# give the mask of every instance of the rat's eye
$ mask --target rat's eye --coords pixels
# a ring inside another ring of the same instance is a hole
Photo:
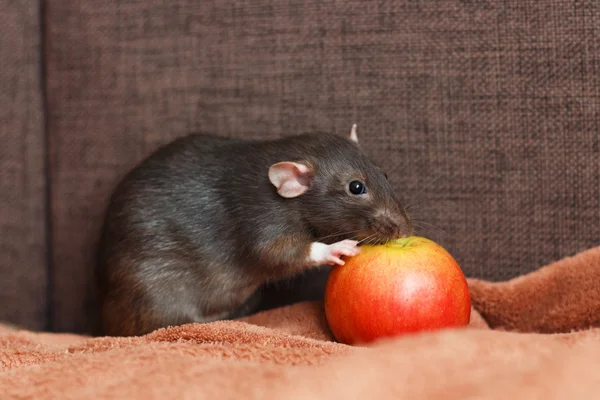
[[[366,189],[365,184],[359,181],[352,181],[349,186],[349,189],[352,194],[358,195],[366,193]]]

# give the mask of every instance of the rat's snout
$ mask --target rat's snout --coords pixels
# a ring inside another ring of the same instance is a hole
[[[411,222],[407,215],[403,211],[393,212],[383,211],[378,214],[376,228],[380,233],[392,239],[411,236],[413,233],[413,227]]]
[[[407,216],[403,215],[394,220],[394,230],[393,234],[394,238],[398,238],[411,236],[413,233],[413,229],[412,224],[410,220]]]

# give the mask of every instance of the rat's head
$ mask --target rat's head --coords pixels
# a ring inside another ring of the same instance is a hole
[[[298,136],[298,140],[305,140],[307,145],[297,145],[303,155],[293,160],[279,162],[271,166],[268,177],[280,196],[293,200],[304,214],[304,218],[315,232],[318,240],[333,242],[348,238],[362,240],[366,243],[383,243],[392,239],[413,235],[412,225],[401,202],[397,199],[384,171],[369,160],[359,148],[355,124],[348,138],[327,134]]]

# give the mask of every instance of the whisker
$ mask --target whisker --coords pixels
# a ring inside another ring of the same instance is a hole
[[[420,201],[417,203],[410,204],[404,207],[404,209],[407,213],[410,210],[415,211],[419,209],[415,207],[420,204]]]
[[[414,205],[419,203],[422,199],[418,198],[424,191],[426,189],[432,185],[435,182],[440,179],[443,175],[440,173],[436,177],[423,187],[421,189],[413,199],[409,199],[409,200],[406,207],[410,207]],[[416,201],[416,203],[414,202],[412,201]]]
[[[370,235],[366,237],[361,240],[358,241],[358,245],[359,244],[366,242],[372,235]]]
[[[379,242],[380,244],[380,242],[376,236],[372,238],[371,237],[370,243],[374,245],[377,245]]]
[[[433,224],[428,223],[424,221],[413,221],[413,225],[418,227],[426,229],[426,226],[437,229],[439,231],[449,237],[451,237],[451,235],[449,234],[441,228]],[[422,224],[426,225],[424,226],[420,225]]]
[[[377,243],[377,238],[378,234],[376,233],[374,233],[367,238],[366,243],[367,244],[371,244],[373,245]]]
[[[377,235],[378,234],[374,233],[359,241],[359,244],[363,243],[368,244],[369,244],[368,241],[373,238],[373,237]]]
[[[316,240],[321,240],[326,239],[332,237],[344,235],[360,232],[362,230],[355,230],[351,231],[343,232],[327,235],[322,237],[320,237]]]

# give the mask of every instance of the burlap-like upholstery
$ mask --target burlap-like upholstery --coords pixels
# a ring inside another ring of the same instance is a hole
[[[600,162],[598,125],[600,105],[600,3],[596,1],[528,0],[517,2],[413,1],[353,2],[268,0],[252,1],[65,1],[48,2],[48,88],[54,246],[54,327],[59,330],[84,330],[90,322],[86,315],[94,297],[90,287],[94,247],[105,202],[117,179],[131,166],[162,143],[193,130],[204,130],[230,136],[273,137],[315,129],[346,133],[356,121],[363,148],[386,169],[399,195],[411,203],[421,199],[415,217],[422,233],[448,247],[469,276],[502,281],[595,245],[600,237]]]
[[[43,114],[40,79],[41,75],[39,2],[26,0],[18,1],[0,0],[0,321],[9,321],[34,329],[44,328],[46,320],[46,241],[45,196]]]

